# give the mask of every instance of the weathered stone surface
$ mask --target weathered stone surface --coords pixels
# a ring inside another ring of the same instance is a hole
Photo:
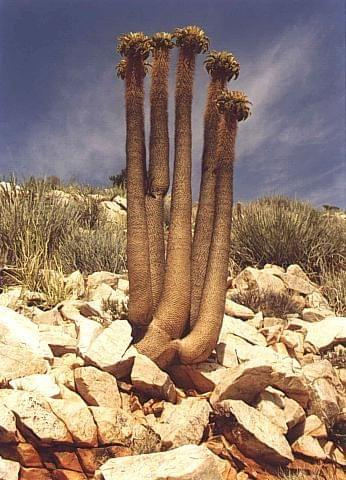
[[[281,272],[280,277],[283,281],[287,289],[292,290],[299,293],[304,294],[304,295],[313,293],[316,288],[316,287],[312,285],[309,281],[309,280],[304,279],[299,276],[288,273],[282,273]]]
[[[86,474],[85,476],[84,473],[61,469],[57,469],[59,470],[53,470],[52,474],[54,479],[55,480],[87,480]]]
[[[144,393],[154,398],[164,399],[174,403],[176,402],[177,396],[176,390],[174,385],[168,374],[159,369],[159,367],[146,356],[139,354],[134,359],[131,375],[131,380],[133,385],[137,391]]]
[[[320,293],[316,291],[306,296],[305,301],[305,307],[308,308],[323,308],[328,309],[330,308],[327,299]]]
[[[307,330],[307,334],[305,340],[305,342],[312,345],[317,351],[322,350],[332,345],[337,343],[341,343],[346,341],[346,317],[330,317],[326,319],[315,323],[308,324],[306,321],[304,325]]]
[[[220,364],[226,367],[233,367],[240,363],[256,358],[260,358],[264,360],[272,361],[276,361],[279,357],[277,353],[273,351],[273,349],[266,347],[257,345],[253,345],[236,335],[228,334],[227,333],[216,347],[217,359]]]
[[[122,357],[132,340],[132,336],[131,334],[132,330],[130,324],[125,320],[118,320],[113,322],[110,326],[104,329],[96,338],[92,343],[85,355],[85,357],[90,363],[107,372],[112,373],[116,370],[116,364]]]
[[[42,395],[46,397],[59,398],[60,394],[60,389],[52,375],[36,374],[31,375],[16,379],[9,382],[10,387],[17,390],[24,390],[30,392],[34,392]]]
[[[33,322],[24,316],[6,307],[0,306],[0,339],[6,344],[20,344],[31,352],[41,357],[49,359],[53,357],[52,352],[47,343],[40,336],[38,326]]]
[[[282,280],[265,269],[261,270],[255,269],[257,268],[247,267],[233,280],[233,285],[240,290],[254,289],[262,291],[267,291],[282,292],[287,290]]]
[[[320,307],[322,308],[304,308],[302,312],[302,317],[304,321],[311,322],[319,322],[326,319],[330,317],[335,317],[335,312],[334,312],[328,308]]]
[[[7,386],[9,381],[24,376],[34,374],[46,373],[49,367],[48,362],[40,356],[36,355],[20,344],[7,344],[0,339],[0,386]]]
[[[226,298],[225,307],[225,313],[230,316],[246,320],[253,318],[255,314],[254,313],[251,309],[245,306],[238,304],[230,299]]]
[[[305,365],[303,368],[303,373],[309,384],[309,388],[311,392],[311,404],[309,413],[326,418],[331,419],[338,413],[340,409],[338,401],[338,395],[337,388],[342,388],[336,373],[328,360],[321,360],[310,364]]]
[[[16,421],[15,417],[11,410],[10,410],[4,405],[0,403],[0,443],[8,443],[17,442],[18,438],[17,434]]]
[[[346,467],[346,459],[345,452],[340,449],[337,445],[330,441],[329,441],[325,443],[323,447],[326,454],[329,459],[338,464],[344,467]],[[342,480],[346,477],[341,477],[343,479]]]
[[[256,405],[256,409],[262,413],[268,420],[273,423],[282,434],[286,434],[288,430],[286,422],[285,414],[283,409],[269,399],[262,398]]]
[[[62,307],[61,311],[64,317],[71,321],[73,321],[75,325],[77,333],[77,348],[79,353],[84,356],[94,339],[102,332],[103,328],[101,324],[91,319],[87,318],[80,314],[77,308],[70,305],[67,305]]]
[[[326,455],[324,451],[320,445],[317,439],[307,435],[302,437],[301,437],[292,444],[292,450],[296,453],[298,453],[316,460],[326,460]]]
[[[254,327],[258,330],[261,330],[259,329],[263,328],[263,321],[264,323],[263,313],[261,312],[257,312],[253,318],[249,320],[247,320],[247,324],[248,324]]]
[[[63,385],[64,386],[68,388],[68,389],[75,390],[75,386],[73,369],[66,365],[62,365],[60,366],[52,369],[50,373],[50,374],[58,385],[61,393],[61,389]]]
[[[284,343],[285,344],[287,348],[294,350],[297,354],[303,354],[304,352],[304,335],[301,333],[296,331],[288,330],[284,330],[280,337],[280,342]]]
[[[122,291],[126,294],[130,293],[129,292],[129,279],[119,278],[117,288],[117,290],[121,290]]]
[[[70,298],[74,299],[78,299],[83,297],[85,293],[85,284],[84,279],[82,273],[78,270],[77,270],[66,277],[65,278],[65,287],[68,293],[69,297]]]
[[[113,288],[116,288],[118,283],[118,275],[114,273],[103,271],[99,271],[101,272],[95,272],[89,275],[87,280],[88,288],[91,289],[95,288],[99,285],[103,283],[107,284]]]
[[[304,426],[303,435],[308,435],[317,438],[326,438],[327,436],[327,430],[325,425],[321,419],[315,415],[309,415],[306,419],[304,423]]]
[[[206,399],[195,397],[188,397],[176,405],[169,403],[165,403],[164,409],[160,417],[156,419],[154,415],[147,416],[148,421],[154,431],[159,434],[166,447],[175,448],[189,444],[200,444],[204,431],[209,421],[209,414],[212,410]]]
[[[48,399],[49,403],[55,415],[62,420],[71,434],[75,443],[80,446],[89,446],[93,447],[97,446],[97,430],[92,416],[87,406],[82,401],[78,402],[64,399]]]
[[[216,362],[202,362],[202,363],[191,365],[174,365],[169,368],[169,373],[174,383],[178,386],[187,390],[194,389],[201,393],[211,392],[219,382],[222,374],[225,370],[225,367]]]
[[[107,447],[103,447],[88,449],[77,449],[79,459],[82,466],[84,472],[88,474],[94,474],[95,470],[105,463],[105,461],[109,458],[128,456],[132,456],[132,451],[128,447],[118,446],[111,446]]]
[[[55,325],[39,324],[39,334],[41,339],[49,345],[54,355],[59,356],[68,353],[76,353],[77,349],[76,331],[75,326],[76,325],[72,324],[59,325]]]
[[[73,451],[65,451],[55,450],[51,453],[52,455],[55,463],[59,469],[66,469],[79,472],[83,472],[83,470],[78,459],[77,454]]]
[[[20,468],[20,463],[9,460],[4,459],[0,456],[0,480],[18,480],[18,476]]]
[[[45,468],[29,468],[21,467],[19,480],[52,480],[52,476],[49,470]]]
[[[58,442],[71,443],[72,439],[64,423],[53,413],[47,400],[39,394],[16,390],[1,389],[0,392],[0,403],[3,403],[8,409],[13,411],[19,418],[22,424],[32,431],[42,443]]]
[[[284,407],[284,413],[285,419],[288,429],[290,429],[294,427],[305,420],[305,412],[303,408],[294,400],[290,398],[285,398],[284,401],[285,406]]]
[[[262,462],[267,461],[274,464],[286,464],[294,459],[290,447],[282,432],[269,419],[259,411],[240,400],[223,400],[217,407],[217,411],[222,414],[230,414],[234,416],[237,422],[236,431],[232,430],[230,436],[226,429],[225,436],[232,439],[236,436],[237,438],[236,442],[237,446],[244,454],[256,459],[260,458]],[[243,433],[238,433],[240,428]]]
[[[135,422],[132,416],[120,408],[96,407],[89,407],[92,414],[97,425],[99,445],[122,445],[130,448],[135,454],[146,453],[160,450],[160,438],[149,426],[145,426]]]
[[[87,404],[93,406],[101,406],[114,408],[121,407],[121,399],[115,378],[109,373],[101,371],[94,367],[82,367],[74,370],[76,388],[78,392]]]
[[[15,309],[21,302],[22,293],[22,288],[20,287],[14,287],[7,289],[9,290],[0,294],[0,306],[3,306],[11,309]]]
[[[227,369],[222,375],[222,379],[213,392],[210,400],[212,405],[229,398],[237,400],[251,401],[260,392],[265,388],[271,385],[286,393],[290,397],[294,399],[304,407],[308,403],[309,397],[309,391],[300,366],[297,362],[289,358],[279,358],[275,362],[259,359],[251,360],[235,367]]]
[[[258,332],[256,328],[252,326],[248,323],[233,317],[229,317],[228,315],[224,315],[223,322],[219,338],[219,341],[223,341],[225,337],[229,334],[235,335],[245,340],[250,343],[255,345],[266,346],[267,344],[265,338],[262,334]]]
[[[32,321],[37,324],[61,325],[64,321],[64,320],[60,312],[57,308],[55,308],[50,310],[42,312],[42,311],[33,316],[33,320]]]
[[[42,467],[42,462],[38,452],[31,443],[21,443],[16,446],[16,450],[20,464],[25,467]]]
[[[128,480],[129,478],[145,480],[161,480],[165,479],[184,480],[223,480],[223,474],[226,470],[226,464],[204,446],[187,445],[170,451],[132,457],[125,457],[108,460],[100,469],[96,474],[96,480]]]

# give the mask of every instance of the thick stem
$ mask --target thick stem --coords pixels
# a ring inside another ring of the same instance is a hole
[[[146,184],[146,167],[144,121],[144,90],[143,86],[144,74],[143,60],[129,58],[126,73],[126,119],[127,129],[126,133],[127,185],[127,202],[128,206],[127,225],[127,250],[129,285],[129,319],[133,324],[146,325],[150,322],[152,315],[152,298],[150,276],[149,251],[145,204]]]
[[[225,86],[226,80],[221,77],[216,77],[211,79],[208,89],[204,123],[204,145],[202,159],[202,167],[199,200],[195,226],[192,250],[192,282],[190,324],[191,329],[197,320],[208,260],[209,251],[213,232],[213,224],[215,205],[215,193],[217,157],[216,153],[217,147],[217,139],[218,125],[220,118],[216,104],[216,99]]]
[[[198,317],[193,329],[184,339],[178,342],[180,362],[189,364],[201,362],[207,359],[216,345],[222,323],[224,312],[229,260],[231,220],[232,212],[234,148],[237,126],[237,122],[235,116],[222,116],[218,136],[218,155],[219,159],[216,176],[216,195],[213,231],[207,267]]]
[[[153,58],[152,69],[152,79],[150,100],[151,104],[151,121],[150,136],[149,159],[149,177],[148,194],[146,200],[147,221],[149,241],[150,266],[153,302],[153,309],[155,310],[159,302],[163,285],[165,268],[165,249],[163,220],[164,204],[164,199],[169,187],[169,143],[168,120],[168,83],[169,61],[169,49],[165,48],[155,50]]]

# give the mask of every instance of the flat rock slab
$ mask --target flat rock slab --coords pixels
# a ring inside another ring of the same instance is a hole
[[[76,389],[87,404],[91,406],[101,406],[114,408],[121,407],[121,399],[116,380],[111,374],[101,371],[94,367],[91,366],[74,369],[74,373]]]
[[[280,430],[262,413],[240,400],[225,400],[218,405],[217,412],[223,414],[230,414],[234,416],[238,424],[235,428],[237,429],[236,433],[232,432],[232,435],[236,436],[236,442],[237,446],[244,454],[256,459],[278,465],[286,464],[293,460],[291,449],[286,439]],[[229,435],[225,432],[226,437]]]
[[[251,309],[243,305],[241,305],[227,298],[226,297],[225,306],[225,313],[230,316],[246,320],[253,318],[255,314]]]
[[[61,443],[72,443],[72,438],[65,425],[52,411],[48,402],[43,396],[33,393],[17,390],[2,389],[0,392],[0,404],[3,403],[6,407],[17,415],[21,423],[33,432],[42,443],[50,443],[54,442]]]
[[[294,442],[292,446],[292,450],[296,453],[298,453],[316,460],[326,460],[327,456],[316,438],[307,435],[301,437]]]
[[[324,320],[317,322],[311,324],[306,322],[305,327],[307,330],[307,334],[305,338],[305,342],[312,345],[317,351],[322,350],[336,343],[346,342],[346,317],[329,317]]]
[[[221,379],[222,373],[226,370],[225,367],[216,362],[202,362],[202,363],[191,365],[174,365],[169,368],[169,373],[171,377],[176,385],[187,390],[194,389],[201,393],[204,393],[212,391]]]
[[[223,341],[228,334],[232,334],[237,336],[241,338],[254,345],[266,346],[267,344],[265,337],[260,333],[257,330],[254,326],[237,318],[231,317],[227,315],[224,315],[222,326],[219,338],[219,341]]]
[[[250,290],[271,291],[277,293],[284,292],[286,291],[286,287],[282,280],[276,276],[276,272],[274,276],[269,269],[258,270],[258,269],[251,267],[246,267],[233,281],[233,286],[241,290]]]
[[[204,431],[208,424],[211,408],[206,399],[195,397],[188,397],[176,405],[169,403],[165,403],[164,409],[159,419],[152,415],[147,417],[149,423],[155,432],[159,434],[163,442],[170,448],[175,448],[189,444],[199,444],[202,439]]]
[[[132,415],[119,408],[97,407],[89,407],[98,429],[98,438],[100,446],[113,445],[121,445],[131,448],[134,454],[148,453],[159,450],[161,445],[160,438],[150,427],[136,422]]]
[[[12,443],[18,441],[17,435],[16,420],[14,415],[12,411],[7,408],[6,406],[0,403],[0,443]]]
[[[132,340],[132,329],[129,323],[125,320],[118,320],[113,322],[110,326],[104,329],[96,338],[92,343],[85,355],[85,359],[102,370],[111,373],[116,370],[117,363],[121,360],[123,355],[129,346]]]
[[[9,344],[13,343],[16,344],[20,344],[25,347],[31,352],[41,357],[50,359],[53,358],[53,354],[46,341],[40,338],[38,326],[26,317],[6,307],[0,306],[0,339],[2,339],[4,343]]]
[[[274,362],[259,359],[251,360],[235,367],[227,369],[222,375],[222,379],[213,392],[210,399],[212,406],[223,400],[227,399],[242,400],[250,402],[254,399],[256,395],[269,386],[273,386],[284,392],[290,397],[297,401],[301,406],[305,407],[309,401],[310,393],[307,383],[302,373],[302,369],[298,363],[290,358],[281,358]]]
[[[131,479],[152,480],[223,480],[223,474],[226,470],[225,463],[204,446],[188,445],[170,451],[132,457],[125,457],[108,460],[95,475],[96,480],[127,480]]]
[[[154,398],[164,399],[174,403],[176,402],[177,396],[175,387],[171,379],[168,374],[159,369],[159,367],[146,356],[139,354],[134,357],[134,361],[131,374],[131,382],[135,389],[140,392],[148,395]]]
[[[18,480],[18,477],[20,469],[20,464],[17,462],[9,460],[3,459],[5,458],[0,457],[0,480]]]
[[[55,380],[54,375],[35,374],[16,379],[9,382],[10,387],[17,390],[24,390],[30,392],[35,392],[40,394],[46,397],[57,398],[60,396],[60,389]]]
[[[9,382],[14,379],[33,374],[42,374],[46,373],[49,367],[48,362],[43,357],[36,354],[27,349],[26,347],[18,343],[16,344],[7,344],[0,340],[0,387],[8,386]]]

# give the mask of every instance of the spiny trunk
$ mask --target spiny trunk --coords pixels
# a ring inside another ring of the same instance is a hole
[[[216,167],[217,161],[216,154],[218,125],[220,117],[215,101],[227,82],[221,78],[211,79],[208,89],[207,99],[204,123],[204,145],[202,159],[202,169],[199,200],[195,226],[192,250],[192,274],[191,285],[192,285],[191,298],[190,329],[196,323],[201,299],[208,260],[209,252],[213,230],[213,224],[215,204]]]
[[[215,210],[213,226],[213,232],[199,313],[198,317],[193,329],[189,335],[180,341],[175,342],[179,345],[179,357],[182,363],[188,364],[201,362],[207,359],[216,345],[222,323],[224,312],[229,258],[231,219],[232,211],[234,147],[237,125],[235,118],[222,116],[218,136],[218,155],[219,159],[216,176],[216,187]]]
[[[161,368],[171,362],[174,355],[170,340],[179,338],[182,334],[189,317],[191,294],[191,215],[192,205],[191,182],[191,117],[193,82],[193,78],[195,66],[195,54],[181,47],[179,54],[176,79],[175,142],[175,154],[170,222],[167,250],[166,269],[161,297],[157,310],[145,336],[137,345],[138,349],[152,358]]]
[[[150,100],[151,104],[151,119],[149,161],[149,177],[148,194],[146,198],[146,206],[149,243],[150,265],[153,305],[154,312],[159,302],[163,285],[165,268],[164,216],[164,199],[169,187],[169,143],[168,120],[168,89],[169,49],[159,49],[155,51],[152,66],[152,79]]]
[[[127,201],[128,205],[127,224],[127,249],[130,303],[129,301],[129,319],[133,324],[146,325],[150,322],[152,315],[152,298],[150,276],[149,252],[145,205],[146,183],[146,169],[144,119],[144,91],[143,87],[144,73],[144,68],[141,60],[129,59],[126,74],[126,122],[127,126],[126,139],[127,177],[129,181],[127,187]]]

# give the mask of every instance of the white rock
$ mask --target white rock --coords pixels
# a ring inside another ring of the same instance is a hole
[[[223,480],[223,475],[226,470],[225,462],[221,460],[214,454],[204,446],[188,445],[166,452],[155,453],[131,457],[114,458],[107,461],[96,474],[96,480],[129,480],[129,478],[144,480],[162,480],[166,479],[179,480]]]
[[[1,403],[0,406],[0,443],[13,443],[18,441],[17,431],[16,424],[16,419],[14,415],[5,405]]]
[[[85,402],[62,399],[50,399],[48,400],[52,410],[58,418],[62,420],[73,437],[74,443],[80,446],[96,447],[98,445],[97,438],[97,429],[92,416]]]
[[[116,380],[111,374],[101,371],[96,368],[90,366],[88,367],[82,367],[74,370],[76,389],[87,404],[93,406],[101,406],[114,408],[121,407],[121,399]]]
[[[256,409],[262,413],[265,417],[273,423],[282,434],[286,434],[288,430],[285,417],[284,410],[279,407],[278,405],[271,401],[266,399],[262,399],[256,404]]]
[[[298,439],[294,442],[292,446],[292,450],[296,453],[302,454],[305,456],[312,458],[316,460],[325,460],[327,457],[324,451],[320,445],[317,439],[310,436],[303,436]]]
[[[10,387],[17,390],[22,390],[30,392],[34,392],[42,395],[46,397],[59,398],[60,394],[60,389],[55,380],[53,376],[49,375],[39,374],[34,374],[28,376],[16,379],[9,382]]]
[[[309,415],[306,419],[304,423],[304,426],[303,435],[308,435],[317,438],[326,438],[327,436],[327,432],[326,427],[322,420],[318,417],[315,415]]]
[[[254,458],[260,458],[262,462],[267,462],[275,464],[286,464],[293,460],[293,457],[290,446],[282,433],[264,414],[240,400],[224,400],[217,406],[217,412],[223,414],[232,414],[235,418],[237,422],[236,429],[241,429],[244,433],[237,436],[237,446],[244,454]],[[227,431],[225,435],[227,439]]]
[[[3,403],[8,409],[13,411],[19,418],[22,424],[33,432],[42,443],[49,443],[53,442],[62,443],[72,443],[72,438],[65,425],[52,411],[47,400],[42,396],[35,393],[18,390],[12,390],[2,389],[0,392],[0,403]]]
[[[323,308],[304,308],[302,312],[302,317],[304,321],[311,322],[319,322],[326,319],[331,317],[335,317],[335,313],[331,310],[328,308],[321,307]]]
[[[251,344],[265,346],[267,345],[265,338],[262,334],[258,332],[256,328],[252,326],[248,323],[233,317],[229,317],[228,315],[224,315],[222,326],[219,338],[219,341],[223,341],[224,337],[228,334],[232,334],[244,339]]]
[[[303,294],[309,294],[313,293],[316,289],[316,287],[312,285],[309,281],[298,276],[288,273],[282,273],[278,276],[282,279],[287,289]]]
[[[92,289],[103,283],[105,283],[112,287],[116,288],[118,283],[118,275],[114,273],[103,271],[99,271],[101,272],[95,272],[88,276],[87,284],[89,289]]]
[[[117,362],[121,360],[123,355],[132,341],[132,329],[129,323],[125,320],[118,320],[113,322],[110,326],[104,329],[95,339],[84,356],[92,365],[95,365],[99,368],[112,374],[116,369]]]
[[[52,351],[53,351],[54,355],[59,356],[68,353],[77,353],[77,344],[75,324],[71,324],[59,325],[55,325],[39,324],[39,331],[40,339],[48,344]]]
[[[18,480],[19,476],[20,467],[20,463],[10,460],[5,459],[0,456],[0,480]]]
[[[26,347],[30,351],[41,357],[49,359],[53,357],[53,354],[47,343],[40,338],[38,326],[30,320],[24,316],[6,307],[0,306],[0,337],[6,336],[6,343],[19,343]]]
[[[131,375],[131,383],[137,391],[144,393],[154,398],[164,399],[169,401],[175,403],[177,398],[177,393],[174,385],[168,374],[159,369],[159,367],[146,356],[139,354],[134,359]]]
[[[78,270],[76,270],[76,271],[72,273],[65,278],[65,287],[68,292],[70,298],[78,299],[83,297],[85,293],[85,286],[84,279],[82,273]]]
[[[160,450],[161,443],[160,438],[148,425],[143,425],[136,422],[133,416],[120,408],[98,407],[89,407],[97,426],[99,445],[105,445],[118,444],[131,448],[135,454],[148,453]]]
[[[225,305],[225,312],[227,315],[246,320],[253,318],[255,314],[254,313],[251,309],[245,306],[238,304],[230,299],[226,298]]]
[[[22,287],[16,287],[12,288],[9,288],[7,291],[0,294],[0,306],[2,306],[7,307],[11,309],[15,309],[21,302],[21,298],[23,294],[23,290]]]
[[[284,413],[285,419],[288,429],[290,429],[301,423],[305,420],[305,412],[303,408],[294,400],[290,398],[285,398],[284,401],[285,405],[284,409]]]
[[[121,290],[122,291],[126,294],[130,293],[129,292],[129,280],[123,278],[119,278],[117,288],[117,290]]]
[[[209,415],[212,409],[205,398],[190,397],[182,399],[181,403],[174,405],[170,403],[165,403],[163,412],[160,417],[156,419],[153,414],[151,419],[147,418],[153,430],[159,434],[163,442],[169,447],[174,448],[189,444],[199,444],[202,439],[204,431],[209,422]]]
[[[286,288],[282,280],[265,269],[263,270],[258,270],[255,268],[247,267],[233,280],[233,285],[240,290],[254,289],[262,291],[285,292]]]
[[[329,309],[330,307],[326,298],[320,293],[316,291],[306,296],[305,301],[305,306],[308,308],[320,308]]]
[[[212,391],[219,382],[221,378],[222,373],[226,370],[223,366],[216,362],[202,362],[202,363],[191,365],[174,365],[169,368],[169,373],[175,384],[187,390],[194,389],[199,392],[204,393]]]

